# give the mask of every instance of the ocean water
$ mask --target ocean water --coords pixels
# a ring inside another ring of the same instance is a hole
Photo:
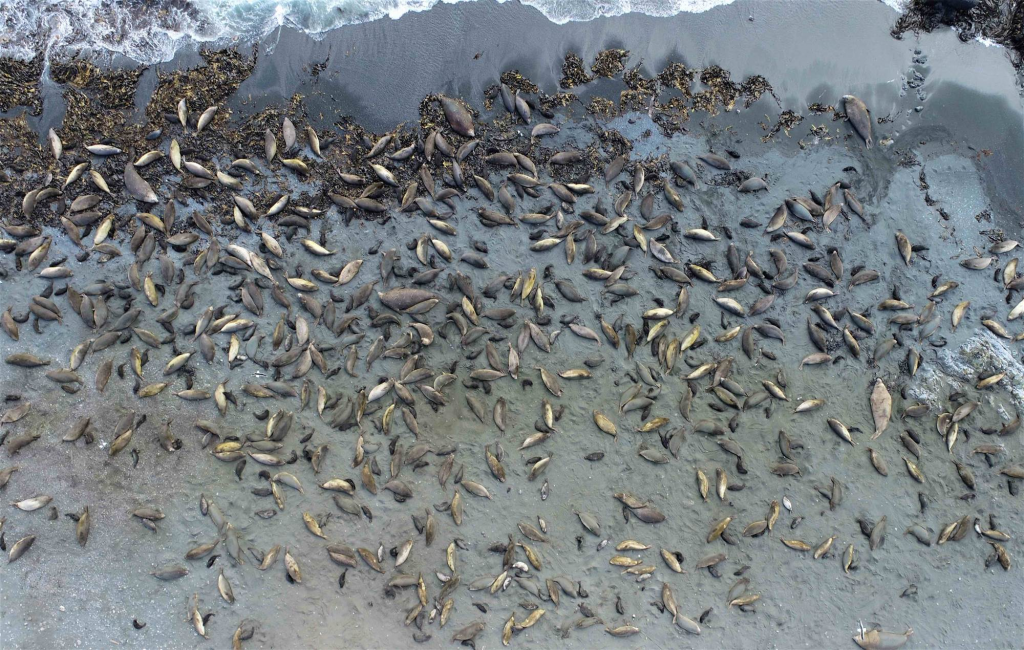
[[[178,49],[199,44],[228,45],[262,38],[283,25],[314,35],[320,35],[344,25],[383,19],[397,19],[409,12],[426,11],[441,2],[452,4],[468,0],[165,0],[155,2],[112,3],[105,0],[6,0],[0,4],[0,56],[29,59],[43,52],[48,58],[78,54],[106,57],[120,55],[144,64],[169,61]],[[501,2],[519,1],[538,10],[554,23],[590,20],[633,12],[656,16],[670,16],[685,12],[703,12],[733,0],[497,0]]]

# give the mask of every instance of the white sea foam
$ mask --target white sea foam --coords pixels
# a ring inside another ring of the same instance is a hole
[[[178,49],[187,45],[209,43],[225,45],[262,38],[281,26],[289,26],[317,37],[344,25],[388,18],[397,19],[408,13],[429,10],[440,2],[451,4],[469,0],[161,0],[156,2],[126,3],[95,0],[0,0],[0,55],[29,60],[41,52],[48,57],[80,53],[104,56],[122,55],[141,63],[156,63],[170,60]],[[537,9],[553,22],[585,21],[633,12],[656,16],[670,16],[685,12],[700,13],[734,0],[497,0],[501,2],[520,2]]]
[[[885,4],[898,12],[902,12],[909,0],[880,0]]]

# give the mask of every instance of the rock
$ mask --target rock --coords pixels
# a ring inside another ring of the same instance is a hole
[[[935,3],[954,11],[967,11],[974,8],[978,4],[978,0],[934,0]]]
[[[936,408],[944,407],[947,396],[952,392],[972,389],[982,375],[1006,370],[1007,375],[999,385],[1008,392],[1017,408],[1024,409],[1024,364],[1015,358],[1007,343],[985,330],[981,330],[954,349],[944,348],[938,351],[935,364],[924,363],[907,391],[909,396],[927,403]]]

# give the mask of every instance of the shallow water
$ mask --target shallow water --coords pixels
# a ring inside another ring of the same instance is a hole
[[[901,124],[893,142],[866,151],[847,123],[810,115],[790,136],[762,145],[761,114],[779,111],[767,95],[743,113],[690,120],[690,133],[666,138],[643,112],[600,122],[575,110],[555,117],[560,133],[537,140],[530,154],[539,164],[553,151],[597,145],[596,128],[620,131],[649,170],[645,190],[656,196],[653,214],[670,212],[679,230],[658,230],[679,262],[704,260],[719,278],[730,274],[724,251],[730,241],[770,271],[769,247],[783,250],[792,268],[838,248],[846,270],[826,307],[869,312],[878,333],[861,340],[862,359],[853,359],[836,333],[828,334],[836,364],[798,369],[799,360],[814,350],[807,336],[807,291],[822,284],[806,273],[762,317],[734,318],[714,305],[715,286],[694,279],[687,313],[672,318],[666,335],[681,338],[696,313],[706,342],[657,381],[651,417],[663,416],[685,431],[685,442],[667,464],[653,464],[637,455],[642,445],[663,449],[657,433],[639,434],[640,412],[617,413],[620,397],[635,382],[636,363],[657,366],[649,346],[638,345],[634,355],[574,336],[559,320],[574,316],[600,334],[597,315],[639,327],[656,298],[674,306],[678,286],[651,273],[656,262],[633,244],[626,263],[638,295],[613,303],[601,283],[582,278],[582,253],[568,266],[563,247],[532,254],[528,234],[555,225],[483,228],[472,210],[487,204],[475,189],[456,201],[454,237],[439,235],[421,216],[396,213],[384,224],[357,219],[346,225],[334,207],[313,222],[311,240],[325,234],[331,258],[314,258],[264,218],[285,248],[284,269],[338,268],[344,260],[365,258],[360,274],[340,295],[379,278],[380,253],[395,249],[402,268],[422,267],[406,244],[425,234],[444,239],[457,259],[482,240],[490,269],[434,260],[470,277],[478,293],[497,275],[550,267],[546,332],[560,331],[549,354],[528,342],[518,379],[500,378],[486,392],[462,385],[470,370],[487,366],[481,340],[464,348],[454,325],[442,326],[447,305],[460,299],[443,273],[434,285],[444,299],[425,318],[439,335],[422,352],[425,365],[439,373],[457,361],[457,381],[443,390],[448,404],[435,412],[416,394],[420,439],[435,449],[455,447],[455,467],[493,493],[491,501],[462,492],[466,518],[460,527],[433,506],[450,500],[456,486],[436,480],[443,458],[427,453],[427,467],[400,471],[416,492],[405,504],[358,487],[354,498],[373,512],[373,520],[342,513],[316,483],[331,477],[360,478],[351,462],[359,430],[387,481],[391,436],[408,449],[415,441],[399,417],[385,436],[377,425],[393,394],[371,406],[359,427],[333,431],[316,415],[315,396],[303,411],[297,399],[259,400],[241,392],[244,383],[267,381],[268,373],[249,361],[229,371],[221,333],[215,362],[191,359],[195,387],[210,389],[225,379],[240,402],[220,419],[211,400],[185,403],[171,393],[186,386],[181,375],[159,397],[137,399],[130,368],[98,395],[92,384],[96,368],[107,357],[124,364],[137,338],[88,356],[80,371],[86,386],[68,396],[39,371],[0,365],[4,393],[20,393],[34,405],[27,418],[2,428],[10,436],[37,429],[42,438],[0,464],[21,466],[3,490],[4,502],[50,493],[60,518],[4,507],[6,543],[34,533],[38,541],[23,557],[0,568],[0,646],[193,647],[199,641],[188,620],[190,597],[198,593],[212,643],[225,646],[242,618],[260,621],[249,647],[409,647],[416,628],[402,622],[417,601],[415,589],[384,592],[395,562],[385,556],[383,576],[362,563],[346,570],[330,562],[323,541],[305,530],[301,514],[332,515],[324,529],[330,541],[376,550],[416,540],[404,572],[423,575],[433,608],[449,542],[461,538],[455,606],[448,625],[424,624],[430,647],[449,646],[453,632],[475,620],[487,621],[476,647],[496,647],[507,616],[526,617],[522,602],[535,602],[548,611],[535,627],[516,633],[511,644],[543,647],[691,643],[714,647],[830,647],[848,644],[861,623],[898,632],[913,626],[913,647],[1014,647],[1024,597],[1017,563],[1024,512],[998,468],[1021,461],[1020,433],[998,439],[1007,449],[991,466],[971,451],[1019,410],[1018,366],[970,366],[957,351],[984,342],[997,363],[1010,364],[1019,344],[995,338],[980,323],[991,316],[1015,333],[1004,294],[991,275],[1017,252],[1004,253],[987,271],[966,271],[958,262],[988,249],[990,227],[1020,239],[1017,190],[1005,183],[1007,147],[995,145],[992,157],[963,145],[960,134],[977,127],[941,123],[950,106],[987,106],[999,117],[998,101],[947,83],[931,94],[946,99],[919,122]],[[249,492],[265,484],[251,459],[238,480],[232,463],[218,462],[202,446],[196,419],[215,419],[225,432],[245,436],[265,427],[253,415],[265,409],[294,411],[297,417],[280,456],[299,451],[299,462],[283,468],[300,478],[306,494],[285,488],[285,508],[268,521],[253,514],[274,504]],[[841,179],[849,182],[866,215],[840,215],[829,232],[814,227],[812,251],[739,225],[746,216],[765,223],[785,197],[825,191]],[[567,576],[583,585],[589,596],[546,603],[514,584],[496,594],[466,589],[469,582],[501,573],[501,556],[487,549],[511,535],[536,549],[544,564],[537,577]],[[194,276],[187,254],[167,253],[196,285],[194,305],[175,320],[180,351],[192,349],[190,330],[207,305],[223,305],[260,323],[243,353],[268,360],[271,332],[284,312],[264,290],[265,310],[259,320],[232,300],[234,274]],[[252,547],[288,546],[303,570],[303,584],[289,584],[280,560],[266,572],[233,563],[221,542],[215,566],[181,560],[188,547],[217,538],[218,528],[199,511],[199,493],[212,501]],[[742,411],[714,411],[709,377],[698,380],[689,421],[677,407],[690,366],[733,357],[732,378],[750,394],[783,371],[787,398]],[[938,274],[960,285],[938,300],[939,331],[919,342],[917,327],[899,334],[903,342],[875,367],[870,362],[875,344],[895,329],[876,305],[895,289],[920,312]],[[769,190],[745,195],[711,168],[701,169],[702,191],[677,187],[687,207],[675,212],[655,184],[673,178],[667,160],[693,160],[709,150],[738,152],[733,168],[767,178]],[[62,365],[74,344],[95,336],[58,296],[64,324],[22,325],[20,343],[0,336],[0,356],[27,350]],[[986,523],[995,514],[1014,567],[984,566],[991,547],[971,529],[961,541],[925,547],[903,532],[917,522],[936,535],[963,515]],[[352,395],[398,373],[402,360],[379,359],[366,371],[367,348],[381,334],[361,307],[358,377],[306,375],[330,394]],[[128,227],[113,239],[126,255],[104,263],[75,261],[75,247],[59,229],[48,228],[55,241],[46,262],[68,255],[76,289],[96,280],[128,282]],[[971,466],[978,486],[970,501],[934,423],[955,389],[981,404],[963,424],[952,456]],[[256,146],[249,154],[265,175],[246,178],[245,196],[291,190],[293,205],[328,207],[322,190],[275,166],[272,176]],[[4,257],[3,301],[19,314],[47,284]],[[779,320],[786,343],[754,336],[759,353],[748,359],[737,338],[721,344],[712,339],[726,327],[754,325],[769,317]],[[629,537],[653,546],[634,555],[657,568],[644,583],[607,564],[615,544]],[[546,392],[534,366],[561,371],[596,355],[605,359],[589,380],[563,381],[560,399]],[[700,637],[690,637],[655,607],[664,581],[671,585],[681,613],[694,619],[713,607]],[[734,415],[746,475],[712,437],[692,430],[704,418],[726,424]],[[609,625],[635,624],[641,636],[617,641],[596,626],[559,637],[563,626],[579,618],[583,602]],[[893,395],[893,422],[875,442],[868,396],[877,377]],[[655,526],[624,518],[615,491],[648,498],[668,519]],[[111,429],[127,408],[148,416],[126,451],[110,459]],[[551,437],[539,446],[517,451],[540,417],[542,399],[565,409]],[[597,175],[589,179],[599,192],[581,197],[567,220],[600,200],[605,208],[631,183],[629,168],[608,187]],[[906,428],[921,434],[923,485],[907,475],[899,436]],[[745,539],[739,532],[786,496],[793,504],[769,535]],[[702,501],[694,480],[698,467],[713,480],[719,467],[742,489]],[[775,477],[779,429],[805,446],[793,453],[800,476]],[[472,415],[466,394],[482,399],[489,410],[500,396],[509,402],[507,431]],[[751,613],[727,606],[727,593],[742,566],[758,601]],[[177,222],[187,224],[192,210],[224,215],[228,193],[178,206]],[[180,176],[165,159],[144,173],[165,198]],[[856,518],[887,519],[885,544],[871,552]],[[80,416],[91,416],[98,444],[59,442]],[[89,505],[93,523],[88,545],[79,548],[68,514]],[[835,534],[832,551],[819,560],[785,547],[779,539],[800,539],[814,547]],[[176,281],[153,309],[145,304],[138,327],[165,335],[153,318],[172,304]],[[506,483],[494,480],[483,450],[498,441],[505,452]],[[150,348],[144,383],[158,381],[172,351]],[[129,513],[140,505],[156,506],[167,515],[152,533]],[[548,543],[526,541],[515,524],[539,519],[548,522]],[[713,523],[728,515],[736,545],[704,541]],[[518,320],[539,317],[503,291],[477,308],[515,306]],[[993,390],[975,391],[976,372],[1001,369],[1012,374]],[[429,549],[412,521],[431,509],[439,532]],[[905,266],[893,241],[896,229],[924,248]],[[190,575],[169,583],[148,573],[168,563],[187,564]],[[560,297],[552,279],[570,279],[588,302],[574,305]],[[217,238],[256,250],[259,238],[224,226]],[[500,353],[520,334],[483,319]],[[169,454],[158,445],[159,430],[168,419],[183,449]],[[324,443],[331,449],[318,476],[300,454]],[[835,511],[815,488],[839,480],[846,495]],[[657,554],[661,547],[683,553],[685,574],[673,574]],[[611,251],[633,240],[629,226],[596,238]],[[719,579],[694,564],[717,551],[727,554]],[[601,433],[591,421],[595,407],[617,422],[618,438]],[[882,280],[848,288],[852,268],[877,269]],[[680,236],[703,220],[721,241],[700,242]],[[519,198],[516,214],[536,211],[555,202],[544,190],[539,199]],[[930,402],[928,416],[900,421],[903,407],[915,399]],[[833,416],[852,428],[855,446],[842,442],[825,423]],[[223,568],[237,600],[230,606],[216,594],[217,574]],[[548,470],[531,483],[526,458],[550,455]],[[963,299],[972,304],[956,332],[949,327],[949,311]],[[577,510],[597,516],[602,534],[593,536],[580,525]],[[794,405],[809,397],[827,400],[818,412],[794,414]],[[119,176],[125,157],[93,163],[109,178]],[[869,464],[867,446],[880,452],[890,471],[883,478]],[[922,368],[911,378],[904,361],[910,348],[922,352]],[[748,306],[763,293],[751,285],[729,295]],[[325,348],[338,340],[320,323],[310,337]],[[530,148],[528,127],[519,126],[508,148]],[[852,543],[858,568],[845,575],[841,556]],[[833,139],[814,139],[808,127],[825,124]],[[345,363],[338,349],[324,354],[332,369]],[[908,115],[916,102],[912,97],[891,100]],[[136,209],[120,198],[118,213],[130,217]],[[508,172],[488,170],[496,187]],[[597,450],[606,455],[594,463],[582,457]],[[499,99],[488,116],[504,116]],[[636,200],[627,211],[641,223]],[[111,300],[113,322],[122,301]],[[914,583],[917,596],[900,597]],[[918,493],[930,500],[922,513]]]

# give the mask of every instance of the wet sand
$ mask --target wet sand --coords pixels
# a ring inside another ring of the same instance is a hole
[[[142,400],[133,395],[131,371],[97,395],[91,381],[102,358],[123,362],[138,339],[89,356],[80,370],[87,386],[68,396],[36,370],[0,366],[5,393],[20,392],[34,405],[28,418],[3,428],[11,436],[38,428],[43,438],[0,464],[21,466],[3,490],[4,502],[51,493],[61,518],[4,508],[7,547],[25,533],[39,536],[26,556],[2,568],[0,646],[193,647],[200,641],[186,619],[191,594],[200,595],[212,643],[226,645],[241,618],[260,621],[249,647],[409,647],[416,627],[402,624],[417,595],[413,589],[383,592],[395,561],[386,556],[384,576],[362,564],[343,572],[302,524],[301,513],[332,514],[324,530],[329,540],[374,550],[416,540],[405,572],[422,573],[432,600],[438,594],[449,541],[465,540],[456,560],[462,582],[447,626],[425,625],[429,647],[451,646],[451,633],[475,620],[487,621],[476,647],[497,647],[502,623],[527,600],[548,610],[537,626],[514,635],[513,646],[673,645],[681,642],[711,647],[849,647],[860,622],[899,632],[913,626],[912,647],[1014,647],[1020,637],[1022,507],[997,469],[1021,461],[1020,434],[996,439],[981,432],[1012,419],[1021,399],[1017,343],[999,340],[980,324],[983,317],[1004,321],[1009,307],[990,270],[966,271],[958,263],[992,244],[980,231],[1000,227],[1008,238],[1020,238],[1021,104],[998,52],[935,33],[918,42],[889,40],[886,8],[831,3],[812,19],[788,4],[768,16],[741,2],[701,15],[664,20],[633,16],[555,27],[531,10],[505,5],[459,5],[338,31],[322,44],[285,32],[230,103],[240,117],[301,92],[322,138],[337,110],[380,134],[416,115],[420,97],[432,91],[464,96],[480,109],[483,92],[505,69],[516,68],[548,93],[555,92],[564,51],[575,50],[588,64],[602,48],[623,47],[652,74],[673,54],[693,66],[718,62],[738,80],[762,73],[775,89],[742,112],[692,116],[687,133],[666,137],[643,112],[607,120],[589,117],[579,104],[557,114],[558,134],[538,141],[535,155],[596,144],[595,131],[614,129],[634,143],[630,159],[647,161],[649,183],[673,178],[667,160],[692,160],[709,149],[739,153],[733,167],[768,179],[768,191],[741,195],[722,173],[702,168],[703,191],[678,188],[687,207],[676,213],[657,190],[654,214],[669,211],[681,229],[707,226],[724,240],[707,244],[671,234],[670,249],[680,261],[706,261],[717,275],[727,274],[725,228],[738,248],[771,269],[767,248],[780,248],[793,266],[838,247],[848,272],[827,307],[869,310],[880,333],[862,340],[862,360],[852,358],[835,333],[828,336],[844,360],[829,367],[796,367],[810,351],[803,295],[820,284],[805,273],[766,315],[778,319],[787,340],[755,339],[778,360],[743,355],[738,339],[690,350],[662,382],[652,414],[685,429],[685,442],[667,464],[652,464],[637,455],[642,445],[661,450],[658,434],[638,434],[639,413],[615,413],[637,361],[657,366],[646,345],[633,355],[578,338],[559,323],[568,314],[599,332],[596,314],[638,325],[656,298],[674,304],[676,287],[649,271],[655,262],[634,247],[628,262],[639,295],[614,303],[561,249],[529,253],[529,227],[483,229],[472,209],[487,204],[471,189],[450,218],[459,235],[443,238],[457,257],[486,241],[489,270],[452,262],[480,290],[498,274],[538,269],[572,281],[588,301],[574,306],[545,283],[554,304],[546,331],[562,330],[548,355],[529,343],[520,375],[532,388],[503,377],[486,394],[457,382],[444,390],[448,404],[435,412],[417,395],[420,438],[434,449],[456,447],[455,466],[491,490],[492,501],[463,493],[466,517],[461,527],[437,510],[438,539],[427,549],[411,518],[453,496],[435,477],[443,459],[428,453],[429,467],[401,470],[416,492],[405,504],[358,487],[355,498],[373,511],[373,521],[341,512],[315,483],[327,477],[360,477],[351,464],[357,429],[332,430],[296,400],[259,400],[241,393],[241,384],[269,379],[251,362],[228,372],[220,334],[216,363],[192,362],[194,385],[210,389],[226,378],[240,401],[219,424],[242,437],[265,426],[252,414],[282,408],[297,412],[283,455],[327,443],[331,449],[318,476],[303,458],[289,468],[305,485],[305,495],[285,488],[286,508],[268,521],[253,514],[274,504],[249,492],[265,484],[251,459],[238,481],[232,463],[219,463],[203,448],[195,420],[216,418],[213,402],[184,402],[170,392]],[[703,379],[688,422],[678,412],[683,367],[733,356],[733,378],[751,394],[783,369],[788,399],[740,412],[732,438],[743,448],[745,475],[711,437],[692,430],[700,419],[727,422],[737,411],[715,412]],[[549,524],[549,543],[528,542],[543,559],[542,579],[563,574],[583,584],[589,596],[545,603],[515,585],[495,595],[465,589],[475,579],[500,573],[501,557],[487,548],[540,517]],[[380,278],[374,247],[398,250],[404,267],[421,266],[405,245],[432,229],[420,216],[343,223],[334,208],[313,223],[312,240],[324,232],[332,261],[367,259],[352,288]],[[844,213],[828,233],[816,228],[812,252],[737,225],[746,216],[765,223],[785,197],[824,191],[844,179],[866,208],[864,218]],[[217,504],[241,535],[259,550],[286,544],[303,568],[303,584],[288,584],[280,561],[268,572],[233,564],[222,542],[216,565],[181,561],[187,547],[218,537],[216,526],[199,512],[198,493]],[[921,309],[936,274],[961,284],[937,306],[943,322],[934,338],[922,344],[913,329],[877,368],[868,362],[891,314],[873,307],[897,286],[903,299]],[[903,532],[917,522],[932,533],[964,516],[986,522],[991,513],[1013,538],[1004,544],[1016,563],[1009,571],[985,563],[991,547],[971,529],[961,541],[925,547]],[[63,325],[45,323],[41,336],[24,323],[20,343],[0,336],[0,355],[23,351],[62,360],[76,343],[94,335],[68,307]],[[970,501],[934,423],[957,389],[980,401],[952,455],[971,466],[978,486]],[[894,140],[867,151],[846,123],[806,112],[808,103],[836,104],[849,91],[894,122],[875,125],[876,140]],[[348,396],[396,373],[402,361],[384,358],[365,370],[366,348],[380,333],[364,322],[357,379],[311,372],[312,382]],[[75,262],[75,245],[53,227],[50,261],[68,254],[73,286],[127,278],[130,253],[105,264]],[[726,327],[761,322],[725,315],[712,301],[715,286],[694,281],[689,307],[710,340]],[[423,353],[435,371],[458,361],[459,377],[486,364],[485,354],[470,361],[453,325]],[[207,305],[232,304],[228,274],[204,278],[174,329],[187,330]],[[800,18],[802,38],[785,40],[814,61],[799,70],[772,49],[736,49],[743,30],[756,29],[766,43],[778,42]],[[4,260],[3,300],[20,313],[47,284]],[[148,415],[132,444],[141,454],[135,469],[128,451],[108,459],[109,431],[127,408]],[[658,568],[645,583],[608,565],[615,544],[629,537],[653,546],[635,556]],[[594,355],[605,358],[591,380],[564,381],[561,399],[546,393],[533,366],[563,371]],[[870,444],[869,388],[878,376],[894,396],[893,421],[882,438]],[[699,637],[688,636],[655,608],[663,581],[672,585],[681,613],[694,619],[714,607]],[[642,636],[617,641],[596,626],[559,635],[582,601],[609,625],[634,624]],[[668,517],[659,525],[625,519],[613,493],[622,490],[646,497]],[[565,408],[553,435],[539,447],[516,451],[539,417],[542,398]],[[698,467],[712,478],[719,467],[744,488],[703,502],[693,480]],[[283,312],[264,291],[267,308],[245,354],[268,359],[270,333]],[[738,532],[786,495],[792,503],[769,536],[744,539]],[[501,396],[510,405],[507,431],[476,419],[465,400],[468,392],[491,406]],[[923,485],[906,474],[899,436],[905,428],[921,433]],[[751,613],[727,607],[726,595],[742,565],[759,600]],[[775,477],[780,428],[805,446],[794,454],[801,476]],[[377,431],[378,409],[360,427],[386,481],[389,437]],[[765,145],[760,139],[783,108],[806,115],[803,123]],[[60,443],[72,421],[91,415],[99,444]],[[89,504],[94,523],[87,547],[79,548],[67,514]],[[296,205],[329,206],[320,190],[285,174]],[[285,245],[285,269],[329,266],[297,245],[301,235]],[[885,544],[872,552],[855,519],[888,520]],[[836,534],[832,551],[820,560],[784,547],[779,538],[804,540],[813,547]],[[497,440],[505,450],[506,483],[489,474],[483,449]],[[167,515],[153,534],[129,513],[141,504],[157,506]],[[971,371],[1008,370],[1007,384],[976,392]],[[738,544],[704,542],[711,524],[727,515]],[[187,563],[191,574],[174,582],[159,582],[148,572],[167,563]],[[908,268],[898,256],[894,231],[925,247]],[[184,447],[170,454],[158,447],[158,430],[168,419]],[[916,68],[925,75],[925,101],[894,79]],[[849,270],[861,265],[879,271],[882,280],[849,289]],[[594,407],[615,416],[619,438],[604,435],[591,422]],[[834,511],[814,487],[839,480],[846,496]],[[151,348],[146,381],[157,381],[172,352]],[[590,178],[607,209],[630,176],[624,173],[608,191],[599,176]],[[1008,449],[991,468],[970,449],[994,441]],[[657,554],[660,547],[682,552],[686,574],[672,574]],[[171,304],[176,283],[137,326],[163,333],[153,318]],[[726,552],[720,579],[694,567],[698,558]],[[841,442],[824,421],[832,416],[854,428],[855,446]],[[973,304],[956,333],[949,330],[949,311],[963,299]],[[904,406],[919,399],[932,407],[923,419],[898,420]],[[259,237],[225,228],[220,237],[256,251]],[[235,605],[217,596],[216,577],[222,567],[234,587]],[[527,457],[552,456],[542,477],[528,482]],[[957,351],[979,345],[993,351],[977,369]],[[579,94],[617,96],[621,82],[599,81]],[[555,201],[547,194],[519,200],[518,212],[534,211]],[[820,411],[794,415],[792,406],[813,396],[827,401]],[[879,476],[867,459],[869,444],[885,458],[890,475]],[[584,531],[573,511],[596,514],[602,534]],[[922,369],[912,378],[903,362],[910,347],[922,353]],[[301,68],[331,54],[326,68],[311,82]],[[402,73],[409,50],[418,52],[426,70]],[[537,317],[502,293],[489,306],[515,306],[520,317]],[[841,555],[852,543],[858,568],[845,575]],[[414,441],[401,421],[392,429],[407,450]],[[674,318],[669,329],[678,337],[691,328],[687,318]],[[201,203],[178,205],[178,222],[186,222]],[[246,191],[280,189],[266,174]],[[164,198],[178,175],[165,160]],[[855,15],[863,33],[833,27]],[[762,293],[748,286],[739,298],[746,306]],[[520,329],[487,328],[514,342]],[[500,100],[480,118],[505,117]],[[444,316],[440,306],[427,319],[438,331]],[[337,343],[321,324],[312,339]],[[124,157],[97,167],[117,174]],[[334,349],[325,355],[331,367],[345,363]],[[520,125],[517,146],[528,145],[528,129]],[[58,119],[49,104],[38,125]],[[629,238],[601,236],[611,249]],[[593,207],[596,195],[586,195],[575,208]],[[436,285],[450,302],[445,272]],[[542,501],[538,491],[546,479],[552,496]],[[190,257],[169,251],[178,268]],[[913,65],[916,47],[929,59]],[[810,133],[823,124],[830,138]]]

